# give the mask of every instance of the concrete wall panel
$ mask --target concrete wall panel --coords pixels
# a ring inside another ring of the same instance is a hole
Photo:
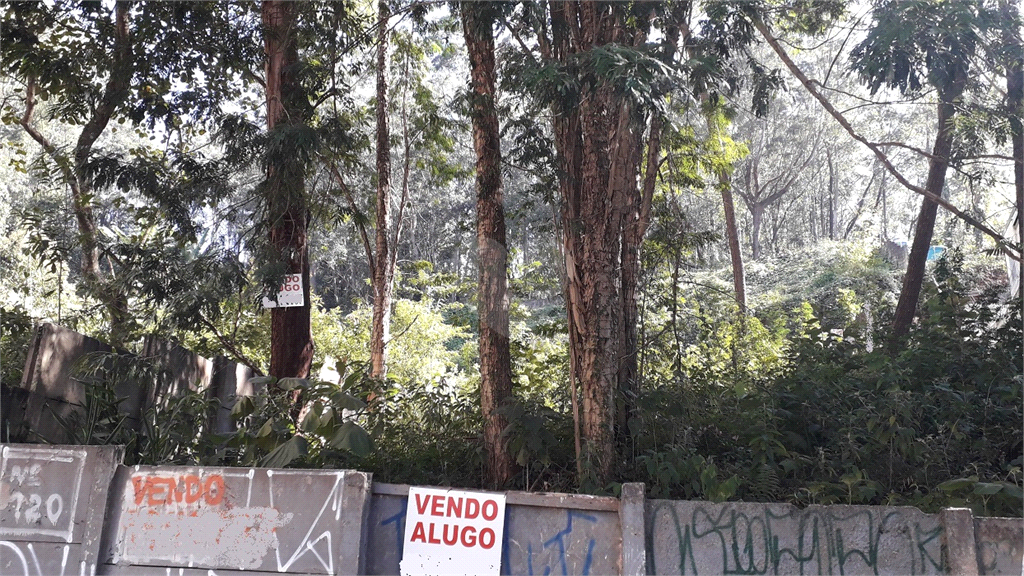
[[[169,467],[120,468],[116,482],[118,504],[109,521],[117,530],[106,547],[106,563],[121,566],[187,567],[231,571],[257,571],[314,574],[353,574],[360,571],[360,543],[370,491],[369,474],[351,471],[324,471]]]
[[[114,468],[122,456],[117,447],[47,447],[28,445],[4,445],[0,450],[0,544],[0,575],[52,576],[68,574],[92,573],[96,568],[108,491]]]
[[[653,500],[647,503],[648,572],[654,574],[905,574],[936,574],[944,571],[942,543],[943,528],[937,517],[908,507],[813,506],[803,510],[784,504],[730,503],[716,504],[705,502]]]
[[[1011,518],[976,518],[974,522],[977,545],[977,558],[981,574],[989,575],[1020,574],[1024,571],[1024,530],[1021,519]]]

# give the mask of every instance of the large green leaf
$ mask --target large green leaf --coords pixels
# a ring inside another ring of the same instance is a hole
[[[270,468],[281,468],[285,467],[292,462],[308,454],[308,444],[305,438],[296,435],[277,447],[260,460],[259,466]]]
[[[362,457],[369,455],[372,450],[372,442],[370,436],[363,428],[352,422],[345,422],[335,433],[330,440],[331,445],[335,448],[348,451],[357,456]]]

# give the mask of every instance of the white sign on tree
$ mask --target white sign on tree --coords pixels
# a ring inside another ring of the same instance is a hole
[[[505,494],[410,487],[400,572],[402,576],[475,575],[499,575],[505,516]]]
[[[273,299],[266,297],[263,298],[263,308],[290,307],[300,307],[305,305],[304,298],[302,278],[301,274],[290,274],[285,276],[284,281],[279,290],[276,303]]]

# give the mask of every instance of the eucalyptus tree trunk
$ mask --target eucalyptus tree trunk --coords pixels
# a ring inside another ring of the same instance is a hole
[[[567,309],[572,387],[578,385],[581,391],[582,470],[601,486],[610,480],[615,458],[615,402],[621,357],[629,353],[623,341],[623,282],[636,282],[621,276],[623,232],[631,210],[639,204],[637,183],[643,122],[621,94],[605,82],[591,76],[583,78],[580,101],[572,106],[557,105],[553,119],[555,145],[558,155],[563,251],[566,275],[565,294]],[[645,39],[624,22],[613,3],[581,2],[550,2],[551,42],[541,36],[541,54],[560,63],[570,62],[578,55],[608,44],[633,45]]]
[[[1024,123],[1022,119],[1024,115],[1024,48],[1019,27],[1008,25],[1004,33],[1004,43],[1008,49],[1006,66],[1007,102],[1010,121],[1012,156],[1014,160],[1014,177],[1016,212],[1018,236],[1012,239],[1024,248],[1024,192]],[[1000,5],[1000,12],[1006,22],[1011,23],[1019,22],[1020,14],[1017,4],[1008,0],[1001,0]],[[1019,274],[1018,285],[1020,292],[1017,296],[1018,300],[1024,298],[1024,263],[1018,266]]]
[[[916,224],[914,238],[908,258],[908,263],[893,321],[889,348],[894,350],[908,333],[915,316],[925,274],[927,258],[933,234],[938,204],[927,196],[922,202]],[[961,78],[954,81],[954,85],[945,90],[939,89],[940,100],[937,106],[937,120],[938,128],[933,147],[925,189],[936,196],[941,196],[952,148],[953,130],[952,122],[955,114],[954,102],[961,94],[966,80]]]
[[[386,375],[386,352],[390,334],[390,321],[393,285],[393,250],[389,238],[392,226],[391,201],[391,166],[388,115],[387,72],[388,32],[390,12],[387,0],[379,0],[378,5],[376,109],[376,169],[377,173],[375,259],[371,264],[373,300],[370,352],[370,377],[380,379]]]
[[[736,219],[734,202],[731,190],[731,183],[728,175],[723,170],[719,174],[719,188],[722,195],[728,243],[730,251],[735,299],[741,311],[746,311],[745,282],[745,277],[743,260]]]
[[[270,375],[277,377],[308,377],[312,361],[313,347],[310,318],[310,275],[307,233],[308,212],[304,184],[304,165],[295,156],[279,155],[268,158],[265,194],[268,211],[270,244],[275,254],[285,264],[287,273],[302,275],[304,306],[274,308],[271,312],[271,352]],[[264,44],[265,51],[266,103],[268,131],[286,130],[291,126],[303,123],[308,114],[308,99],[296,75],[298,52],[296,33],[296,3],[279,0],[264,0],[261,13],[265,31]]]
[[[503,202],[503,190],[499,123],[495,105],[496,85],[494,42],[488,4],[474,1],[462,1],[461,8],[463,31],[471,66],[471,93],[470,98],[474,146],[476,154],[479,345],[481,382],[480,390],[483,421],[484,483],[491,488],[499,488],[507,484],[515,472],[515,462],[501,439],[508,422],[498,409],[512,397],[511,363],[509,345],[509,305],[507,289],[507,236]]]

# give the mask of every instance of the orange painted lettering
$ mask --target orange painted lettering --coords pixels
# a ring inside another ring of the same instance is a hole
[[[224,481],[222,475],[211,475],[206,481],[204,486],[205,500],[210,506],[220,504],[224,497]]]

